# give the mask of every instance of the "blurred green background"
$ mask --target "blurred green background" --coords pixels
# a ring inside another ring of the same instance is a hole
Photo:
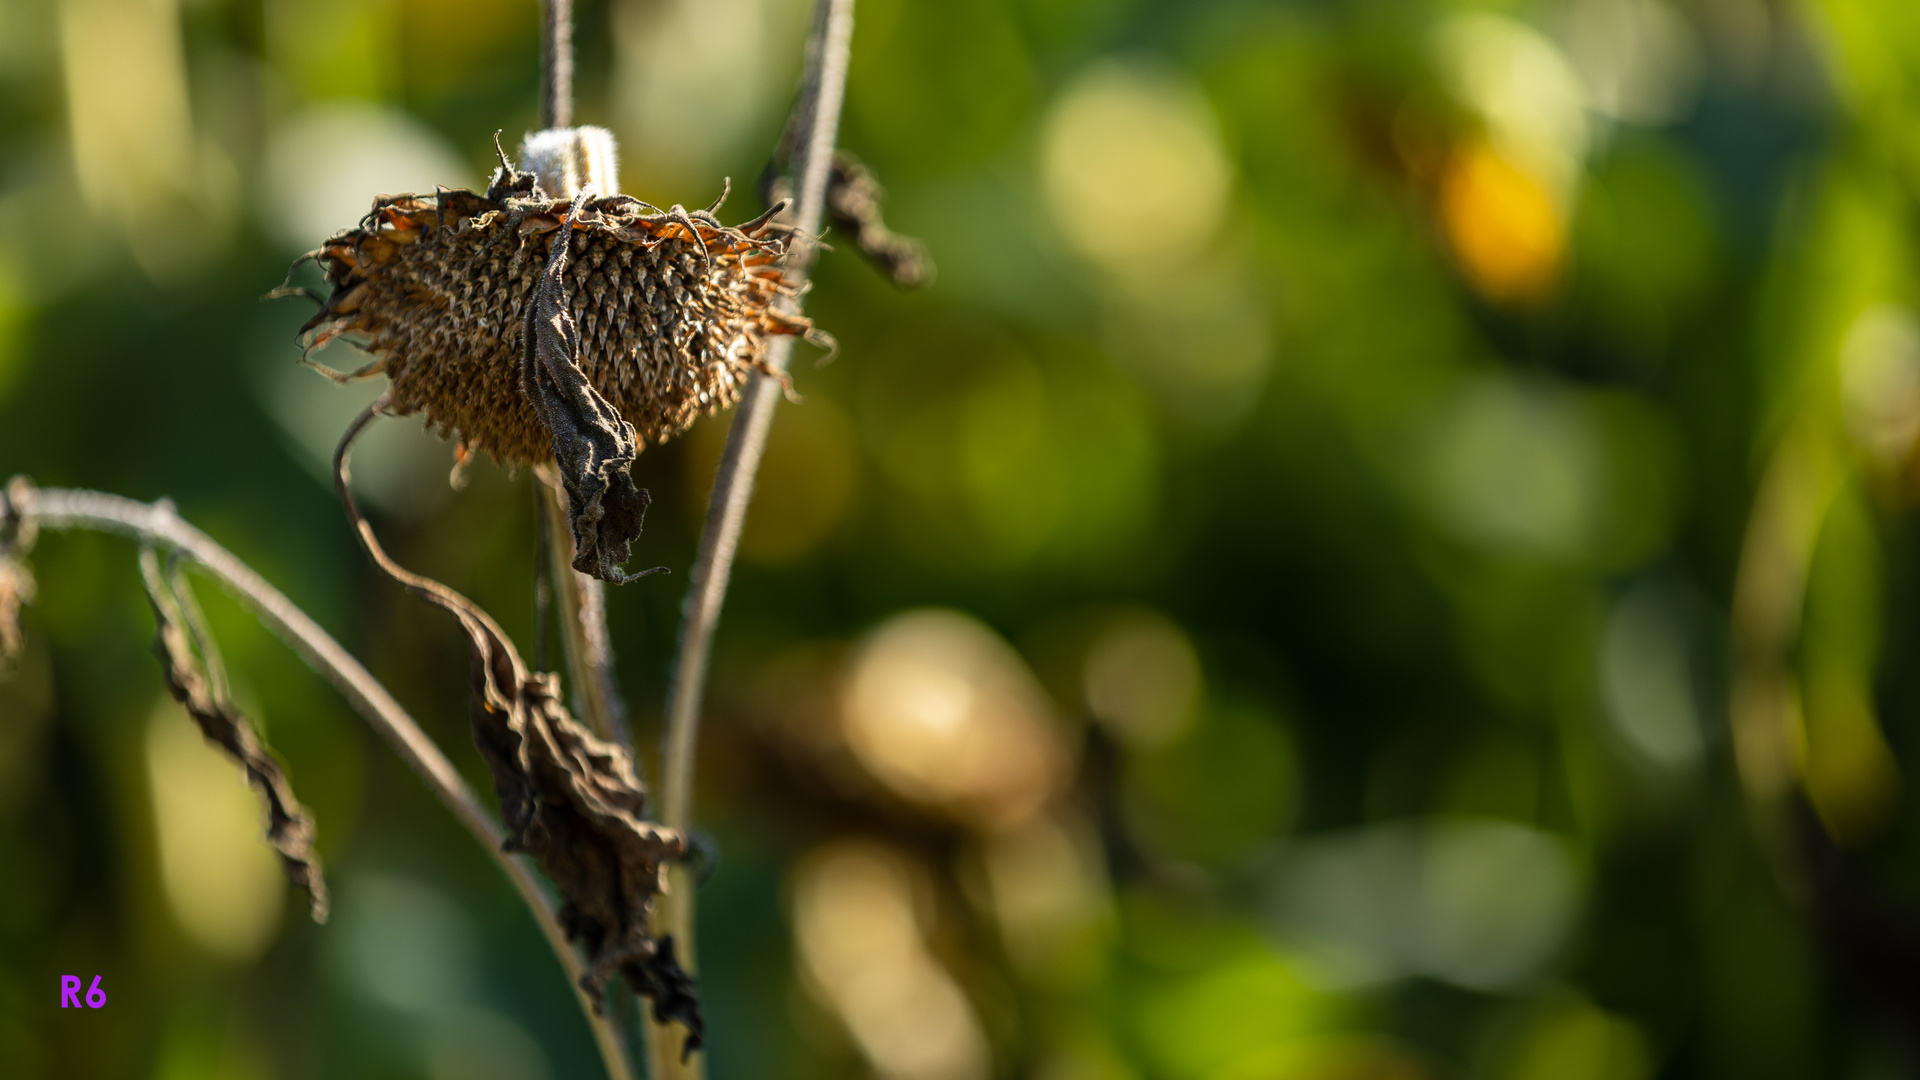
[[[824,257],[808,310],[843,346],[779,413],[719,639],[697,800],[719,862],[698,896],[713,1076],[925,1080],[1618,1080],[1920,1076],[1920,835],[1899,762],[1920,753],[1914,449],[1920,430],[1920,7],[1907,0],[964,0],[860,0],[843,140],[888,185],[890,223],[927,241],[942,273],[930,289],[900,294],[846,248]],[[496,128],[511,142],[535,124],[537,6],[527,0],[0,0],[0,473],[174,501],[362,656],[484,791],[464,720],[466,649],[454,625],[371,571],[328,490],[325,455],[373,386],[340,389],[297,365],[301,301],[260,302],[293,257],[359,218],[375,193],[483,183]],[[486,856],[330,689],[211,584],[201,591],[238,688],[317,819],[337,911],[315,927],[259,842],[253,798],[162,691],[131,545],[98,535],[43,535],[26,652],[0,691],[0,1073],[13,1077],[556,1079],[600,1074],[562,974]],[[699,206],[735,178],[727,220],[743,219],[795,88],[805,0],[586,0],[579,13],[581,119],[617,131],[627,192]],[[395,556],[480,600],[530,650],[534,551],[530,478],[483,466],[451,491],[449,447],[391,420],[356,455],[356,477]],[[673,569],[611,593],[611,623],[645,769],[655,767],[666,666],[725,417],[642,456],[634,473],[657,499],[635,563]],[[104,976],[104,1011],[56,1009],[60,975]]]

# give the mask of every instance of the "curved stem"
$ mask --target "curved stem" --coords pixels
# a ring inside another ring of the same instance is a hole
[[[686,834],[691,825],[694,764],[701,708],[713,641],[773,413],[784,389],[778,377],[756,375],[735,415],[716,478],[684,608],[681,635],[669,691],[661,786],[662,824]],[[799,198],[793,220],[803,236],[817,235],[822,218],[849,63],[854,0],[819,0],[808,42],[806,76],[795,107],[796,135],[792,166]],[[656,917],[657,932],[673,934],[685,967],[695,970],[692,882],[682,867],[671,871],[672,888],[663,896]],[[698,1075],[698,1065],[682,1069],[673,1054],[661,1052],[670,1040],[650,1037],[654,1078]],[[788,264],[787,279],[796,286],[804,283],[818,246],[802,241]],[[791,355],[792,337],[775,339],[767,357],[774,371],[784,373]]]
[[[618,1038],[608,1021],[596,1014],[580,984],[586,970],[560,924],[557,910],[525,857],[510,855],[501,848],[506,835],[444,754],[378,680],[319,625],[245,563],[175,513],[169,503],[146,504],[112,494],[72,489],[32,489],[31,497],[15,508],[43,529],[87,529],[114,533],[169,547],[213,576],[349,700],[484,848],[520,894],[562,966],[603,1055],[611,1080],[633,1080]]]

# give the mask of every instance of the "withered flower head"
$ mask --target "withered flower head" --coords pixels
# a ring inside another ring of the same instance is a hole
[[[391,412],[421,413],[442,436],[458,439],[462,457],[482,449],[504,464],[540,465],[556,459],[572,504],[578,569],[616,582],[646,501],[625,474],[635,453],[684,431],[696,417],[733,404],[753,370],[764,370],[772,336],[815,333],[808,319],[778,310],[774,301],[793,292],[781,277],[792,230],[773,222],[782,205],[739,227],[724,227],[714,215],[720,201],[703,210],[660,209],[625,195],[550,198],[528,174],[503,164],[486,193],[441,188],[436,194],[381,196],[359,226],[337,235],[307,257],[319,262],[332,289],[318,313],[301,329],[308,353],[343,335],[353,335],[376,359],[353,375],[385,374],[391,381]]]

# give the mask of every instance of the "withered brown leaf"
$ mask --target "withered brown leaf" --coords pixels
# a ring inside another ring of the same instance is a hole
[[[640,450],[633,426],[592,386],[578,364],[581,351],[576,323],[567,309],[567,293],[564,279],[574,227],[586,203],[584,198],[576,202],[554,239],[548,264],[538,283],[523,337],[522,391],[551,437],[553,453],[568,500],[576,570],[614,583],[626,582],[664,568],[629,576],[619,569],[629,556],[632,541],[639,536],[651,495],[636,486],[629,471]]]
[[[828,184],[826,209],[829,219],[835,228],[852,234],[859,252],[902,289],[916,289],[931,283],[935,273],[934,263],[923,241],[893,231],[884,221],[881,208],[884,191],[870,169],[848,151],[837,150],[834,155]]]
[[[262,744],[251,722],[231,702],[214,642],[206,632],[182,573],[163,574],[156,551],[143,545],[139,559],[148,599],[157,624],[153,650],[161,662],[169,693],[184,706],[208,741],[218,746],[241,766],[248,782],[261,795],[267,818],[266,839],[278,854],[289,881],[308,892],[311,916],[317,922],[326,922],[330,903],[319,858],[314,849],[315,825],[296,798],[281,767]]]
[[[637,992],[650,998],[658,1021],[678,1020],[687,1028],[686,1054],[701,1045],[703,1023],[691,979],[677,964],[671,938],[653,939],[648,926],[655,898],[662,891],[664,863],[685,857],[686,843],[678,833],[645,821],[646,795],[627,748],[597,738],[567,713],[554,674],[530,672],[501,628],[478,606],[445,585],[402,568],[388,556],[358,508],[348,485],[348,461],[352,442],[385,400],[363,412],[343,437],[336,455],[336,487],[365,548],[382,571],[417,595],[455,616],[471,646],[469,714],[473,739],[491,773],[507,833],[507,849],[529,853],[565,898],[559,917],[569,937],[583,944],[590,967],[581,984],[598,1004],[613,976],[623,973]]]
[[[937,270],[924,241],[893,231],[885,222],[881,205],[886,193],[871,169],[848,151],[839,148],[833,153],[826,193],[825,214],[835,232],[850,235],[858,252],[900,289],[914,290],[932,283]],[[792,180],[781,171],[789,153],[785,138],[761,179],[762,193],[769,201],[791,195]]]

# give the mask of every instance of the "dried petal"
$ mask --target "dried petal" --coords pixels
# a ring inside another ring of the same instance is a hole
[[[162,575],[157,557],[151,547],[142,547],[140,563],[157,629],[153,649],[161,663],[170,694],[185,707],[205,736],[240,764],[250,785],[261,794],[267,817],[266,838],[278,853],[289,882],[308,891],[312,918],[318,923],[327,920],[329,901],[319,858],[314,850],[315,826],[294,795],[280,765],[262,745],[250,721],[229,701],[212,640],[196,628],[197,619],[187,613],[191,595],[180,595],[184,580],[170,582]]]

